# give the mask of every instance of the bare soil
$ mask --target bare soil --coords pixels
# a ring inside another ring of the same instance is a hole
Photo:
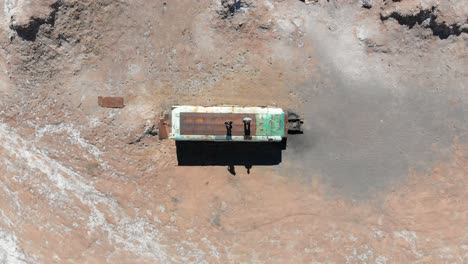
[[[0,16],[0,262],[5,263],[308,263],[466,263],[468,254],[468,107],[468,4],[464,0],[438,1],[405,0],[399,1],[362,1],[320,0],[312,4],[294,0],[241,1],[240,9],[233,12],[223,1],[150,1],[72,0],[50,1],[0,0],[3,10]],[[235,177],[223,166],[178,166],[175,143],[169,140],[160,141],[149,131],[163,110],[175,104],[208,105],[225,104],[278,106],[301,114],[305,120],[305,134],[290,136],[280,164],[275,166],[253,166],[248,174],[246,168],[237,165]],[[123,96],[126,107],[120,109],[99,108],[97,96]]]

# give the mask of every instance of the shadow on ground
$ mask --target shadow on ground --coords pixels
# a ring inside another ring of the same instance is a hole
[[[259,165],[268,166],[280,164],[282,160],[282,151],[285,145],[285,142],[227,142],[176,142],[178,165],[181,166],[228,166],[241,165],[247,168]]]

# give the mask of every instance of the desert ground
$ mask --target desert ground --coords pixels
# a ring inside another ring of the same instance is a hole
[[[468,263],[468,2],[464,0],[323,0],[313,1],[285,0],[241,0],[238,7],[233,6],[234,1],[82,0],[0,0],[0,125],[0,263]],[[304,118],[304,134],[290,136],[280,164],[273,166],[236,167],[236,175],[230,174],[225,166],[178,166],[174,140],[162,140],[148,132],[156,125],[162,111],[182,104],[207,105],[275,106],[296,112]],[[102,108],[97,104],[97,96],[124,96],[126,107],[119,109]]]

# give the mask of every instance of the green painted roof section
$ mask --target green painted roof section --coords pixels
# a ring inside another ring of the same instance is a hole
[[[282,114],[256,114],[256,135],[259,136],[279,136],[283,137],[284,135],[285,127],[284,120],[285,116],[283,112]]]

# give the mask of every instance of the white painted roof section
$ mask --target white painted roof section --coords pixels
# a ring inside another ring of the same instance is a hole
[[[180,106],[173,106],[172,113],[190,112],[201,113],[230,113],[253,114],[281,114],[285,112],[281,108],[271,107],[253,107],[231,106],[210,106],[206,107],[202,106],[193,106],[184,105]]]

